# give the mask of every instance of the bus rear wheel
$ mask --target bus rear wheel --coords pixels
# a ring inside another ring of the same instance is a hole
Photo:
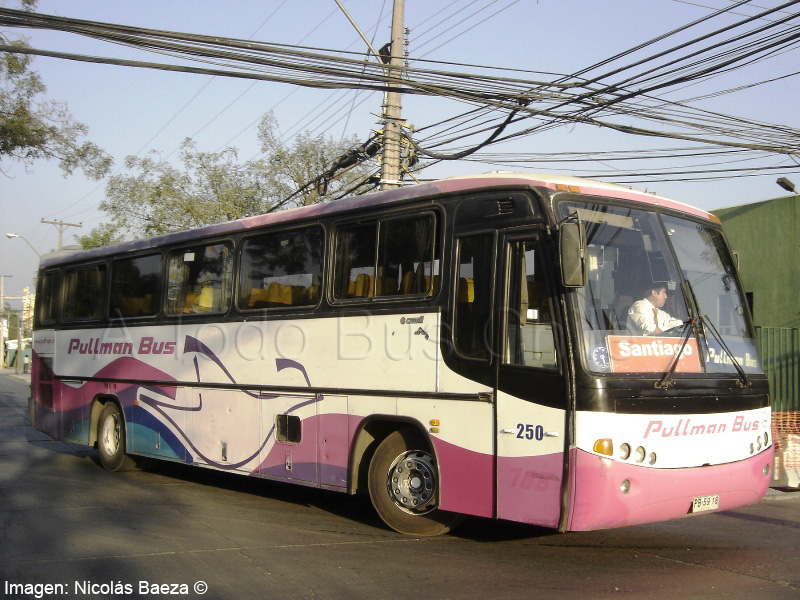
[[[98,422],[97,441],[100,459],[102,464],[107,470],[117,472],[131,470],[135,465],[134,460],[125,453],[126,443],[124,418],[120,409],[116,403],[111,401],[105,403]]]
[[[413,430],[407,429],[394,432],[382,441],[376,450],[369,465],[368,487],[372,503],[382,520],[390,527],[400,533],[419,536],[434,536],[448,532],[461,521],[461,516],[437,509],[439,476],[435,460],[419,434]]]

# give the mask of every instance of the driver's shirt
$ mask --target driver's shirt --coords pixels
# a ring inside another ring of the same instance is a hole
[[[658,328],[663,331],[682,325],[682,321],[674,318],[666,312],[655,307],[647,298],[634,302],[628,312],[627,327],[628,331],[639,334],[650,335]]]

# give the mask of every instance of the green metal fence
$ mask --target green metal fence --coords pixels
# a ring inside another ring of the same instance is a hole
[[[796,328],[782,328],[756,327],[757,339],[763,367],[769,379],[773,413],[800,411],[800,330]]]

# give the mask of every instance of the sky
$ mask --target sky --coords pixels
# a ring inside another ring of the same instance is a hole
[[[47,86],[46,98],[66,103],[74,119],[89,126],[88,138],[115,158],[111,174],[125,174],[124,157],[154,154],[163,159],[177,161],[182,142],[190,137],[203,152],[235,147],[242,162],[261,156],[255,129],[264,113],[273,111],[285,142],[304,131],[336,138],[355,136],[362,140],[379,127],[380,93],[318,90],[284,84],[76,62],[37,56],[32,65]],[[505,69],[494,74],[528,78],[556,78],[518,70],[569,74],[732,4],[727,0],[406,0],[405,18],[411,58],[454,62],[440,69],[475,73],[477,64]],[[81,0],[39,0],[38,13],[158,29],[365,53],[365,44],[333,0],[139,0],[133,1]],[[75,244],[74,235],[84,235],[108,219],[97,207],[103,201],[107,180],[93,182],[79,171],[65,178],[55,161],[38,161],[28,166],[3,160],[0,181],[0,275],[5,275],[5,295],[15,296],[32,283],[39,256],[57,248],[57,229],[42,219],[82,224],[64,229],[64,245]],[[757,64],[670,92],[669,99],[678,100],[774,78],[783,78],[748,90],[696,102],[696,107],[799,129],[800,76],[800,52],[793,47]],[[694,181],[665,181],[663,177],[647,176],[636,187],[709,210],[787,195],[774,183],[781,175],[800,182],[797,165],[786,156],[774,155],[731,166],[746,167],[781,167],[755,176]],[[645,138],[580,124],[568,124],[492,147],[490,152],[517,153],[597,152],[686,146],[684,142]],[[32,48],[167,63],[166,57],[72,34],[4,28],[6,36],[26,36]],[[391,0],[349,0],[343,4],[376,48],[390,38]],[[403,100],[403,117],[418,130],[473,108],[451,100],[406,95]],[[712,22],[654,48],[663,49],[758,12],[758,7],[776,7],[780,1],[758,0]],[[541,163],[523,169],[585,176],[616,169],[626,170],[626,164],[594,161],[586,163]],[[421,173],[427,179],[486,172],[508,166],[463,160],[438,163]],[[709,163],[709,159],[675,159],[659,163],[677,170]],[[18,8],[14,0],[0,0],[2,7]],[[8,239],[7,231],[25,238]]]

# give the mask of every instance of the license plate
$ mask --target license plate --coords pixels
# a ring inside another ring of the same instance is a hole
[[[718,509],[719,505],[719,495],[711,495],[694,498],[690,512],[695,513]]]

